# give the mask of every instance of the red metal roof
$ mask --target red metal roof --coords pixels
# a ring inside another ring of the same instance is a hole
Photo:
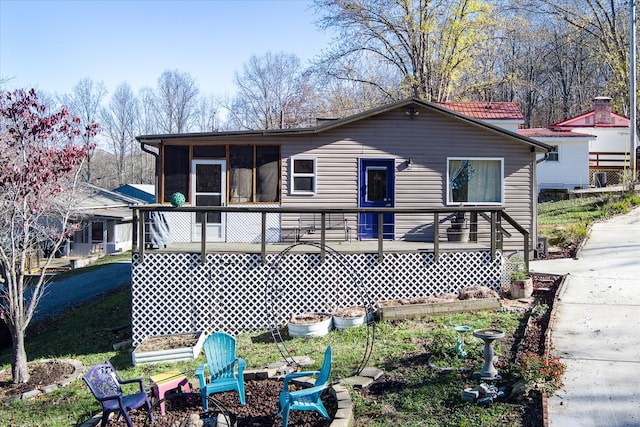
[[[473,118],[483,120],[524,120],[524,117],[519,107],[516,103],[512,102],[446,102],[444,103],[436,103],[437,105],[463,115]]]
[[[547,128],[530,128],[526,129],[518,129],[518,133],[524,136],[533,138],[540,137],[596,137],[589,134],[574,132],[569,130],[551,129]]]
[[[587,128],[628,128],[630,123],[630,119],[614,112],[611,113],[612,123],[610,124],[595,124],[595,110],[591,110],[581,114],[554,124],[550,125],[550,128],[578,128],[582,127]]]

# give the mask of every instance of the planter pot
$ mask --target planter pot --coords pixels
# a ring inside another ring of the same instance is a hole
[[[524,280],[512,280],[510,286],[511,298],[514,299],[522,298],[526,298],[531,296],[533,292],[533,278],[529,278]]]
[[[337,310],[333,315],[333,325],[335,328],[340,330],[358,326],[368,323],[372,320],[372,313],[367,313],[363,307],[352,307],[350,308]]]
[[[459,228],[451,227],[447,229],[447,238],[449,242],[468,242],[470,232],[469,228]]]
[[[139,364],[173,362],[183,361],[196,359],[201,351],[206,337],[202,332],[194,332],[196,333],[175,334],[145,338],[134,350],[132,354],[132,360],[134,367]]]
[[[393,320],[413,318],[418,318],[433,315],[462,312],[468,312],[486,310],[498,310],[501,306],[499,298],[481,298],[483,299],[454,300],[449,302],[429,303],[425,303],[398,305],[387,305],[392,302],[383,301],[378,303],[380,316],[381,320]]]
[[[294,337],[302,337],[307,338],[323,336],[329,333],[332,327],[332,318],[331,314],[325,313],[304,313],[304,314],[293,316],[291,320],[287,324],[289,336]]]

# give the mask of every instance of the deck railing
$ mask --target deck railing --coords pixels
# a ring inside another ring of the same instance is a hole
[[[603,169],[620,170],[630,168],[631,164],[631,158],[628,152],[589,152],[589,168],[592,170],[597,169],[595,170]]]
[[[138,251],[140,262],[143,261],[146,245],[146,221],[142,220],[152,212],[163,212],[209,214],[260,214],[260,251],[263,263],[266,257],[268,241],[267,234],[268,214],[296,216],[302,218],[311,216],[315,218],[313,228],[313,238],[319,241],[321,249],[320,259],[324,261],[325,253],[324,248],[327,240],[337,240],[335,232],[330,236],[329,232],[336,227],[335,217],[356,218],[361,214],[377,214],[377,230],[385,230],[384,218],[391,214],[396,218],[404,218],[405,231],[394,239],[415,242],[432,242],[436,261],[442,249],[441,241],[446,241],[446,229],[456,216],[462,215],[467,218],[468,242],[484,243],[490,246],[491,256],[495,257],[496,251],[502,251],[505,239],[515,239],[518,234],[522,236],[522,248],[527,270],[529,266],[531,245],[529,232],[506,213],[502,207],[455,207],[420,209],[394,208],[315,208],[259,207],[255,206],[237,207],[198,207],[188,206],[174,207],[167,205],[139,205],[134,208],[133,247]],[[377,249],[379,260],[383,260],[388,239],[384,231],[368,241],[377,240]],[[207,227],[201,227],[200,250],[202,262],[206,261],[207,247]],[[299,235],[310,229],[304,224],[300,223],[296,227],[295,239],[305,239]],[[353,232],[355,236],[348,235],[348,239],[358,238],[359,230],[354,221],[349,232]],[[408,223],[423,224],[424,229],[419,226],[412,229]],[[403,226],[396,221],[396,228]]]

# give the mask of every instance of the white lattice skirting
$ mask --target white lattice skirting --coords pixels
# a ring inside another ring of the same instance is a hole
[[[330,311],[335,308],[356,305],[373,305],[380,300],[419,297],[455,292],[464,286],[483,285],[498,291],[505,275],[500,253],[493,262],[488,251],[442,252],[436,264],[433,253],[386,253],[383,262],[379,264],[377,254],[327,254],[323,264],[318,253],[294,253],[267,255],[267,261],[263,266],[259,254],[207,254],[207,262],[202,265],[199,253],[146,253],[142,265],[136,252],[132,256],[132,316],[134,345],[139,344],[145,337],[199,331],[208,334],[216,330],[223,330],[233,334],[270,329],[274,322],[282,325],[294,314],[306,312]]]

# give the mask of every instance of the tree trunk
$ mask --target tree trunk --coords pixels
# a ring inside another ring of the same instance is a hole
[[[12,335],[13,350],[12,361],[12,375],[14,383],[26,383],[29,379],[29,374],[27,366],[27,358],[25,346],[25,333],[19,328],[15,328],[18,330],[11,331]]]

